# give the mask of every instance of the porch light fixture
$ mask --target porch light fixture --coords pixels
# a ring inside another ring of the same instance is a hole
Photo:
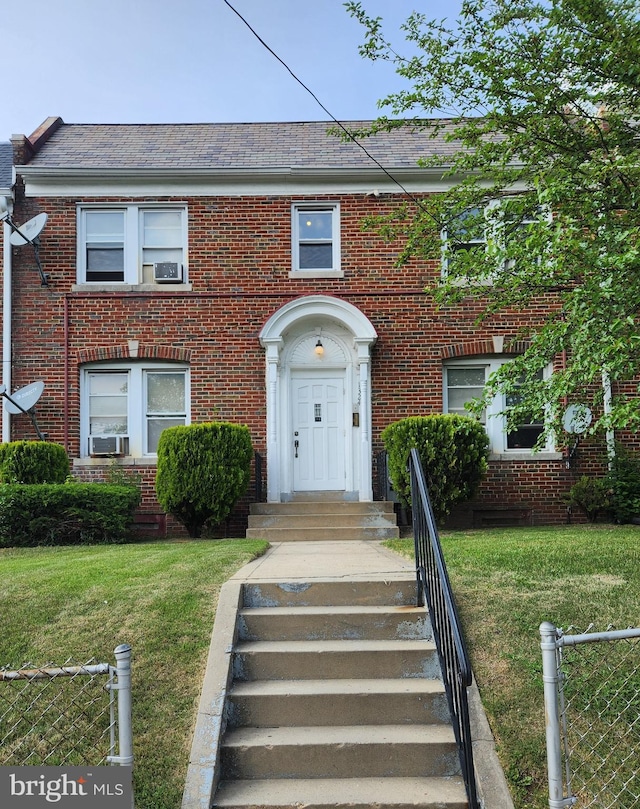
[[[319,336],[316,345],[314,349],[315,354],[319,357],[322,357],[324,354],[324,347],[321,341],[320,337]]]

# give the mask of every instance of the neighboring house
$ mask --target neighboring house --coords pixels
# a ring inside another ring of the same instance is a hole
[[[13,166],[13,148],[10,142],[0,142],[0,219],[3,223],[0,227],[0,255],[2,255],[2,267],[6,268],[11,263],[10,245],[9,238],[11,231],[6,219],[11,215],[12,210]],[[7,383],[7,388],[11,389],[10,383],[11,377],[11,349],[8,328],[10,324],[10,316],[5,313],[11,299],[10,276],[3,270],[3,286],[2,365],[3,369],[1,382]],[[8,433],[10,423],[8,414],[2,409],[2,433],[4,441]]]
[[[40,430],[68,449],[76,477],[97,479],[114,463],[136,472],[142,478],[145,513],[160,511],[153,495],[158,435],[167,426],[217,419],[248,425],[256,451],[262,456],[266,500],[284,501],[298,491],[336,491],[346,498],[368,500],[386,495],[376,475],[383,427],[405,416],[464,411],[464,403],[480,392],[489,372],[523,347],[509,343],[537,313],[507,312],[476,327],[477,304],[437,311],[424,288],[441,275],[440,258],[395,266],[400,247],[362,229],[364,217],[387,212],[405,198],[404,192],[356,145],[328,134],[328,123],[76,125],[51,117],[32,136],[13,139],[15,173],[13,221],[19,225],[44,212],[49,216],[38,249],[48,285],[42,285],[31,246],[14,247],[5,258],[5,275],[13,285],[11,329],[3,335],[13,361],[4,374],[12,391],[41,378],[46,386],[36,409]],[[559,522],[567,518],[563,497],[581,470],[554,447],[531,453],[541,425],[529,424],[506,436],[501,417],[486,416],[492,452],[489,474],[476,501],[459,509],[456,521],[474,525]],[[443,166],[452,147],[406,128],[368,138],[366,148],[410,193],[436,193],[443,188],[441,172],[417,167],[418,158],[441,153]],[[5,424],[3,440],[34,437],[29,419],[19,414]],[[251,495],[239,505],[233,527],[242,527]],[[581,454],[593,470],[598,455]]]

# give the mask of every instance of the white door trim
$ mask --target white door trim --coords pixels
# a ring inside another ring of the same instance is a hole
[[[351,413],[357,414],[352,427],[346,415],[348,438],[345,445],[347,461],[347,486],[361,502],[373,499],[371,443],[370,351],[377,338],[376,331],[366,316],[350,303],[337,298],[326,296],[310,296],[291,301],[272,315],[260,332],[260,342],[265,349],[267,397],[267,496],[268,502],[278,502],[290,496],[292,487],[289,434],[291,422],[289,397],[291,368],[318,369],[317,357],[313,351],[316,334],[322,334],[329,350],[323,359],[324,367],[345,367],[345,400]]]

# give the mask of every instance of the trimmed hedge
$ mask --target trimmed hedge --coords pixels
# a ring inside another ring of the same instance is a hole
[[[134,487],[92,483],[67,483],[62,485],[54,484],[7,484],[0,486],[0,547],[31,547],[45,545],[116,544],[132,540],[133,514],[140,500],[140,492]]]
[[[64,448],[60,445],[52,442],[20,440],[8,443],[0,444],[0,479],[3,483],[10,484],[64,483],[69,474],[70,468],[68,456]]]
[[[393,487],[405,505],[411,505],[410,477],[408,470],[408,460],[411,448],[416,448],[421,459],[436,520],[440,521],[449,514],[453,505],[472,498],[488,468],[488,437],[484,428],[476,419],[465,416],[441,414],[423,417],[411,417],[389,424],[381,434],[388,454],[388,473]]]
[[[612,511],[614,520],[619,523],[628,523],[640,519],[640,453],[629,450],[617,444],[614,459],[606,479],[612,493]]]
[[[228,516],[236,502],[248,487],[253,449],[248,427],[224,422],[207,423],[172,427],[165,429],[160,435],[157,452],[156,494],[161,507],[184,524],[191,537],[199,537],[205,525],[218,525]]]

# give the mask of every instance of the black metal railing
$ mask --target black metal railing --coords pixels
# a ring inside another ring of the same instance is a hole
[[[388,479],[387,452],[384,449],[375,455],[376,465],[376,474],[374,479],[375,483],[374,499],[384,501],[389,499],[388,495],[390,487]]]
[[[467,688],[472,684],[472,673],[451,588],[424,474],[418,453],[412,448],[409,459],[418,598],[418,604],[428,606],[435,641],[440,661],[457,746],[470,809],[479,809],[474,767]]]
[[[255,473],[254,480],[255,485],[254,494],[254,501],[258,503],[263,502],[264,491],[263,484],[263,459],[261,454],[256,451],[254,453],[254,469]]]

